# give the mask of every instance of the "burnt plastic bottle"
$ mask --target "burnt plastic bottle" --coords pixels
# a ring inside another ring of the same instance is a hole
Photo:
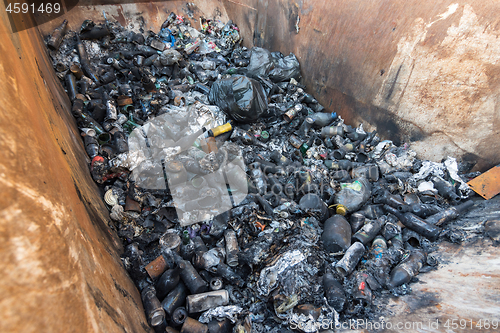
[[[215,307],[224,306],[229,304],[229,294],[227,290],[220,290],[216,291],[213,291],[197,294],[187,296],[186,301],[186,307],[189,314],[193,314],[202,312]]]
[[[378,234],[386,220],[381,217],[381,218],[372,221],[366,224],[359,230],[353,235],[353,239],[357,240],[365,245],[369,244],[376,236]]]
[[[80,34],[81,38],[85,40],[95,39],[99,39],[104,37],[110,34],[110,32],[106,25],[102,25],[104,26],[95,26],[90,29],[85,31]]]
[[[198,320],[187,317],[180,331],[180,333],[208,333],[208,326],[198,321]]]
[[[238,266],[238,255],[239,251],[236,233],[232,230],[226,230],[224,234],[226,249],[226,262],[230,267],[234,267]]]
[[[99,81],[93,69],[90,65],[85,47],[82,42],[78,34],[76,34],[77,42],[77,48],[80,58],[80,62],[82,69],[86,76],[87,76],[91,79],[96,83],[100,82]]]
[[[445,180],[440,177],[436,177],[438,176],[432,178],[432,182],[433,182],[435,187],[438,191],[440,195],[444,197],[446,199],[450,200],[450,203],[455,205],[459,203],[461,199],[460,198],[456,193],[454,186]]]
[[[388,205],[384,205],[384,209],[388,212],[396,216],[407,228],[411,229],[432,241],[436,240],[441,232],[440,228],[434,225],[428,223],[424,220],[411,213],[407,212],[403,214],[396,209]]]
[[[443,209],[436,205],[430,204],[418,203],[416,203],[409,206],[407,206],[407,211],[408,211],[422,218],[425,218],[436,214],[442,211],[442,210]]]
[[[297,132],[298,135],[301,136],[307,136],[314,123],[314,118],[311,117],[311,116],[307,116]]]
[[[175,252],[175,253],[179,253],[180,251],[180,247],[182,243],[181,237],[176,233],[167,231],[165,234],[160,237],[159,243],[162,249],[168,253]]]
[[[203,269],[199,270],[198,271],[199,275],[208,283],[210,283],[210,279],[211,280],[213,276],[207,271]]]
[[[267,184],[266,183],[266,179],[264,174],[260,167],[260,163],[253,163],[249,165],[250,171],[250,175],[252,182],[252,184],[256,192],[257,193],[262,195],[266,193]]]
[[[289,182],[285,184],[283,191],[284,193],[289,199],[294,200],[296,192],[296,190],[295,185],[291,182]]]
[[[399,261],[402,257],[404,253],[404,244],[401,233],[400,233],[396,235],[390,240],[392,252],[396,255],[395,256],[396,261]]]
[[[292,134],[289,138],[289,140],[288,140],[291,145],[296,148],[299,149],[303,143],[298,137]]]
[[[93,108],[92,115],[96,121],[101,122],[103,122],[106,115],[106,107],[104,104],[100,103]]]
[[[75,63],[73,63],[69,68],[69,72],[70,72],[75,76],[77,80],[79,80],[85,77],[84,73],[79,64]],[[91,96],[91,98],[96,98],[92,96]],[[93,84],[93,82],[91,79],[90,82],[91,80]]]
[[[388,285],[389,288],[394,288],[406,283],[410,282],[411,279],[417,275],[424,264],[426,259],[426,256],[424,252],[420,250],[413,250],[408,258],[396,266],[391,272],[390,277],[390,281]]]
[[[321,136],[324,138],[331,137],[337,135],[342,136],[344,135],[344,131],[342,126],[328,126],[321,129]]]
[[[99,153],[99,146],[97,140],[94,136],[86,135],[84,138],[85,149],[87,153],[91,159],[98,155]]]
[[[151,326],[157,326],[161,324],[165,318],[165,312],[161,304],[156,295],[155,290],[153,286],[148,286],[142,291],[141,295],[146,315]]]
[[[358,166],[358,163],[352,162],[348,160],[344,160],[332,161],[325,160],[325,164],[327,167],[328,168],[334,170],[350,170],[354,167]]]
[[[311,193],[316,193],[318,192],[318,188],[317,184],[314,183],[313,180],[312,176],[310,172],[306,170],[300,170],[300,171],[296,173],[300,185],[299,192],[304,194]]]
[[[343,277],[349,275],[354,269],[359,262],[361,258],[365,252],[365,248],[363,244],[359,242],[354,242],[349,248],[346,252],[341,260],[337,263],[335,267],[338,273]]]
[[[362,214],[368,219],[376,219],[386,214],[383,208],[383,205],[378,204],[374,205],[370,204],[362,207],[358,212],[358,213]]]
[[[339,215],[334,215],[325,221],[322,234],[321,239],[323,243],[323,247],[328,251],[334,253],[342,251],[348,249],[351,244],[351,227],[347,220],[343,216]]]
[[[380,236],[376,236],[372,243],[372,246],[370,252],[373,256],[377,259],[381,258],[382,254],[387,250],[387,245],[386,241],[383,237],[379,235]]]
[[[354,178],[359,178],[364,177],[373,182],[376,182],[379,178],[379,169],[377,165],[366,165],[358,167],[357,167],[351,170],[351,177]]]
[[[269,255],[269,249],[275,240],[277,235],[273,234],[264,234],[264,235],[251,242],[245,249],[241,251],[239,258],[241,262],[250,266],[256,265],[260,265],[263,260]]]
[[[223,261],[225,256],[224,249],[215,247],[210,250],[206,252],[200,251],[196,251],[194,256],[192,260],[194,266],[199,269],[210,269],[210,268],[218,265],[222,261]]]
[[[337,160],[343,160],[347,152],[346,151],[343,147],[340,147],[340,148],[333,151],[332,153],[333,157]]]
[[[270,204],[260,195],[256,194],[255,197],[255,202],[257,203],[263,208],[267,215],[272,216],[273,214],[273,210]]]
[[[208,248],[201,237],[202,236],[196,236],[192,239],[194,246],[195,253],[196,252],[207,252],[208,250]]]
[[[357,129],[353,129],[347,133],[346,136],[348,138],[352,141],[354,142],[358,141],[357,142],[363,141],[366,137],[367,139],[368,134],[355,130]]]
[[[364,226],[366,219],[366,218],[364,215],[357,212],[356,212],[352,214],[351,213],[350,222],[352,233],[353,234],[354,234]]]
[[[179,284],[180,278],[180,270],[177,266],[176,268],[166,270],[159,279],[156,283],[156,287],[157,295],[159,299],[164,299],[166,295],[170,292]]]
[[[75,118],[77,118],[81,117],[83,111],[84,105],[84,101],[80,99],[75,99],[73,102],[71,112]]]
[[[384,226],[381,232],[381,234],[386,240],[390,240],[391,239],[396,235],[401,233],[401,227],[397,224],[397,220],[396,222],[389,220],[388,220]]]
[[[407,244],[413,247],[420,247],[423,237],[411,229],[406,228],[402,230],[403,241]]]
[[[177,286],[165,297],[161,304],[166,313],[171,317],[174,311],[174,310],[184,305],[187,294],[187,289],[183,283],[179,282]]]
[[[331,178],[339,182],[346,182],[350,180],[352,178],[347,170],[337,170],[331,174]]]
[[[241,277],[237,275],[234,271],[232,271],[230,267],[225,264],[221,262],[221,263],[218,264],[216,268],[212,268],[212,271],[224,279],[231,284],[237,285],[239,287],[243,287],[245,283]]]
[[[315,113],[309,116],[314,120],[313,125],[313,126],[319,128],[324,127],[328,125],[334,121],[337,117],[337,113],[335,112],[331,112],[333,113]]]
[[[110,83],[116,80],[116,76],[115,73],[114,68],[111,67],[110,69],[102,71],[100,77],[100,83],[103,85],[105,85]]]
[[[85,77],[85,79],[81,78],[83,79],[79,81],[78,84],[79,85],[81,94],[85,95],[89,93],[91,86],[92,88],[93,82],[89,78]]]
[[[285,175],[285,168],[281,166],[277,166],[277,165],[269,161],[264,160],[256,157],[255,162],[260,163],[260,167],[265,174],[269,174],[270,173],[280,175]]]
[[[180,275],[183,281],[191,292],[194,294],[204,292],[208,289],[208,285],[198,273],[189,261],[181,260],[178,264],[181,270]]]
[[[360,305],[364,307],[371,305],[373,297],[372,291],[367,281],[369,278],[368,274],[361,272],[356,272],[355,286],[353,289],[353,294],[352,294],[354,305]]]
[[[170,326],[168,326],[165,328],[165,332],[168,333],[179,333],[179,331],[174,328]],[[163,331],[155,331],[158,333],[163,333]]]
[[[365,163],[369,158],[368,154],[364,152],[364,148],[363,148],[360,146],[359,150],[356,155],[356,161],[361,163]]]
[[[104,119],[106,121],[116,121],[118,113],[117,112],[116,103],[114,99],[109,98],[108,94],[106,93],[104,94],[104,98],[106,105],[106,115]]]
[[[312,193],[308,193],[300,199],[299,204],[300,209],[306,212],[317,212],[320,222],[325,222],[328,217],[328,208],[322,199],[317,195]]]
[[[283,192],[283,187],[279,180],[272,175],[268,175],[267,177],[268,185],[271,191],[272,192],[278,195],[282,194]]]
[[[66,87],[67,87],[68,95],[71,101],[75,100],[76,98],[77,93],[76,80],[75,76],[72,73],[68,72],[65,77]]]
[[[213,291],[216,291],[222,289],[224,285],[222,278],[218,277],[212,277],[209,282],[210,289]]]
[[[391,194],[389,191],[385,190],[380,190],[382,191],[378,191],[373,195],[375,196],[374,201],[376,203],[382,203],[390,206],[397,209],[398,211],[403,212],[408,211],[408,207],[401,197]]]
[[[188,313],[186,309],[187,308],[181,307],[177,307],[172,314],[171,319],[172,324],[174,327],[178,327],[182,326],[185,321],[188,317]]]
[[[463,212],[471,208],[474,204],[473,200],[469,200],[461,204],[450,208],[449,208],[429,217],[425,221],[429,224],[436,225],[438,226],[452,220],[456,218]]]
[[[124,133],[122,131],[118,131],[113,134],[113,138],[114,144],[116,148],[117,153],[119,154],[123,153],[128,152],[129,149],[127,140]]]
[[[277,151],[273,151],[269,156],[270,157],[272,161],[281,166],[285,166],[291,164],[292,162],[287,158]]]
[[[341,283],[335,279],[334,275],[328,270],[323,276],[323,285],[325,296],[329,305],[333,307],[337,312],[342,312],[345,308],[347,300],[346,296],[345,291]]]
[[[341,191],[336,194],[334,203],[341,204],[345,206],[349,212],[354,212],[358,210],[370,197],[371,193],[371,187],[369,181],[365,178],[360,178],[348,183],[341,183]]]
[[[420,198],[419,197],[417,193],[415,193],[411,192],[413,193],[408,193],[404,195],[403,200],[404,198],[405,203],[411,206],[417,204],[421,204]],[[410,175],[412,175],[411,172]]]
[[[50,37],[47,44],[52,50],[56,50],[58,49],[67,29],[67,25],[68,21],[65,19],[59,26],[55,28]]]
[[[304,158],[307,156],[307,151],[310,149],[314,142],[316,138],[316,136],[314,135],[312,135],[307,142],[305,142],[301,145],[299,149],[301,153]]]

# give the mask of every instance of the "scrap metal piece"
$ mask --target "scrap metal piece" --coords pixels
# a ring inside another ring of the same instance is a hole
[[[296,250],[289,252],[285,253],[273,266],[267,267],[261,271],[260,278],[257,284],[257,289],[260,294],[266,296],[277,286],[280,275],[286,270],[296,265],[302,261],[306,259],[306,258],[300,250]]]
[[[200,316],[199,321],[202,323],[208,324],[211,320],[215,319],[219,321],[223,320],[225,318],[229,319],[233,325],[237,320],[237,315],[241,313],[244,309],[239,306],[233,305],[227,306],[221,306],[210,309],[205,312]]]
[[[472,189],[474,191],[485,199],[488,200],[500,193],[500,165],[494,167],[481,175],[473,179],[467,183]]]

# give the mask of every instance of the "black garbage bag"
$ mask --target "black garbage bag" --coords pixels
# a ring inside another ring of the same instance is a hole
[[[246,73],[247,76],[256,78],[259,76],[267,77],[271,71],[274,67],[274,61],[270,51],[259,47],[253,47],[251,50],[250,61],[249,65],[245,68],[241,70]]]
[[[298,60],[293,53],[285,57],[281,52],[271,52],[265,49],[257,47],[251,48],[250,62],[248,66],[240,70],[249,77],[256,78],[260,76],[265,77],[269,77],[272,81],[276,83],[290,80],[292,78],[299,80],[301,76],[300,71],[300,65]]]
[[[268,108],[266,95],[262,86],[258,81],[241,75],[234,75],[233,77],[215,81],[212,86],[210,91],[209,98],[210,103],[214,104],[221,108],[225,113],[236,121],[248,123],[258,120]]]
[[[300,65],[298,60],[294,54],[292,53],[285,57],[279,52],[273,52],[272,56],[274,64],[274,68],[269,72],[269,78],[275,83],[279,82],[288,81],[293,78],[299,81],[301,77],[300,70]]]

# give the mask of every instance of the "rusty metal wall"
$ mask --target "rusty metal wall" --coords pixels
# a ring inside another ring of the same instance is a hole
[[[70,102],[54,72],[37,29],[30,29],[12,35],[3,2],[0,6],[0,244],[0,332],[149,332],[138,291],[122,267],[118,253],[122,244],[107,226],[109,218],[97,188],[88,171],[88,160],[73,117],[70,112]],[[30,22],[16,21],[21,26]]]
[[[409,142],[420,157],[438,161],[448,155],[478,162],[476,169],[483,170],[500,163],[500,82],[498,78],[500,71],[500,38],[499,16],[500,2],[467,0],[451,1],[384,0],[378,1],[346,0],[224,0],[226,12],[240,27],[248,45],[260,46],[285,53],[294,52],[300,60],[305,84],[327,109],[336,111],[350,123],[370,124],[369,129],[376,128],[381,135],[398,143]]]

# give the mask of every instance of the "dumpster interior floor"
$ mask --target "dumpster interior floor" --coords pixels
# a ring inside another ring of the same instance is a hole
[[[493,327],[494,322],[498,323],[500,315],[500,246],[487,236],[484,236],[484,221],[500,220],[500,195],[487,201],[475,196],[475,208],[449,224],[464,237],[461,244],[443,241],[439,243],[436,253],[439,264],[435,270],[418,275],[418,282],[411,284],[412,292],[400,297],[376,297],[373,304],[379,308],[381,316],[378,321],[361,321],[354,332],[453,332],[500,332],[500,326]],[[395,327],[400,324],[401,330]],[[353,330],[339,330],[344,331],[353,332]]]

